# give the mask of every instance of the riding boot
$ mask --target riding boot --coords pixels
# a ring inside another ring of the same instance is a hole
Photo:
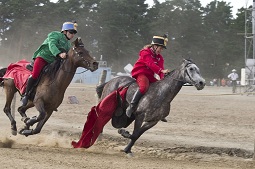
[[[28,102],[30,95],[31,90],[33,87],[36,81],[36,79],[33,79],[31,75],[28,79],[25,93],[22,99],[22,106],[26,106]]]
[[[137,105],[140,99],[143,95],[140,91],[139,88],[135,93],[128,108],[126,110],[126,115],[129,117],[131,117],[132,113],[134,112]]]

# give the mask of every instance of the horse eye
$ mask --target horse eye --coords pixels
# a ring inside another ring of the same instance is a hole
[[[190,71],[193,71],[195,69],[191,68],[190,67]]]

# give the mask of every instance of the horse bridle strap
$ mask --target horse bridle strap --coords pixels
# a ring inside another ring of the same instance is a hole
[[[88,67],[90,67],[90,63],[87,59],[86,61],[83,56],[79,56],[81,55],[75,50],[77,48],[75,47],[72,48],[75,53],[77,56],[82,58],[86,63]],[[79,47],[84,47],[84,45],[82,44],[80,44]]]
[[[75,47],[72,48],[72,49],[77,56],[82,58],[83,60],[84,61],[85,61],[88,67],[90,66],[90,62],[86,60],[85,60],[83,56],[80,56],[79,51],[78,53],[75,49],[77,48]],[[70,73],[74,73],[76,72],[72,72],[64,70],[62,66],[64,65],[62,63],[61,67],[64,72]],[[78,74],[84,73],[85,72],[89,70],[87,68],[85,71],[77,73]],[[82,44],[80,44],[79,47],[84,47],[84,45]],[[68,57],[68,52],[66,56]],[[62,60],[66,61],[63,59],[62,59]]]
[[[186,69],[184,71],[185,75],[186,73],[187,75],[191,81],[192,82],[193,82],[192,86],[193,84],[197,84],[196,83],[191,77],[187,70],[187,66],[193,63],[188,63],[188,65],[187,63],[183,69]],[[174,79],[174,80],[184,83],[182,84],[188,83],[186,81],[179,79]]]
[[[190,84],[195,85],[196,85],[196,82],[193,80],[188,72],[186,67],[189,65],[193,63],[189,63],[184,67],[186,68],[185,71],[185,72],[191,81],[192,83]]]

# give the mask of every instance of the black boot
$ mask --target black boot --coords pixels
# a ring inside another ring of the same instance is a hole
[[[22,99],[22,106],[26,106],[28,102],[30,95],[31,90],[33,87],[36,81],[36,79],[33,79],[31,75],[28,79],[26,89],[26,91]]]
[[[126,110],[126,115],[129,117],[131,117],[132,113],[134,112],[137,105],[140,99],[143,95],[140,91],[139,88],[135,93],[128,108]]]

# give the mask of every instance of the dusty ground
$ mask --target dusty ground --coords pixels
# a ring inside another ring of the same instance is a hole
[[[70,144],[72,140],[78,140],[86,118],[86,116],[92,106],[96,104],[95,90],[95,86],[88,86],[72,84],[67,90],[64,100],[58,111],[53,114],[44,127],[40,134],[32,136],[26,137],[20,135],[12,136],[10,132],[10,124],[8,119],[4,113],[0,114],[0,154],[1,168],[5,168],[12,169],[17,168],[21,169],[40,168],[48,169],[55,168],[67,169],[74,168],[98,168],[107,169],[111,168],[122,169],[137,168],[160,169],[255,169],[255,163],[252,159],[254,146],[255,116],[254,112],[255,108],[255,96],[251,95],[231,94],[231,88],[225,87],[206,87],[203,91],[198,91],[193,87],[183,87],[181,91],[177,96],[172,103],[172,108],[170,114],[167,118],[167,123],[160,122],[153,128],[142,135],[133,148],[134,156],[132,159],[120,151],[127,145],[127,140],[118,135],[116,129],[112,128],[109,121],[105,128],[102,141],[98,141],[95,145],[88,149],[73,149]],[[75,96],[79,100],[79,104],[68,104],[67,96]],[[4,106],[5,99],[3,90],[1,88],[0,93],[0,107]],[[15,113],[18,127],[22,126],[19,114]],[[28,111],[29,116],[37,115],[37,112],[34,108]],[[132,132],[132,126],[128,129]]]

